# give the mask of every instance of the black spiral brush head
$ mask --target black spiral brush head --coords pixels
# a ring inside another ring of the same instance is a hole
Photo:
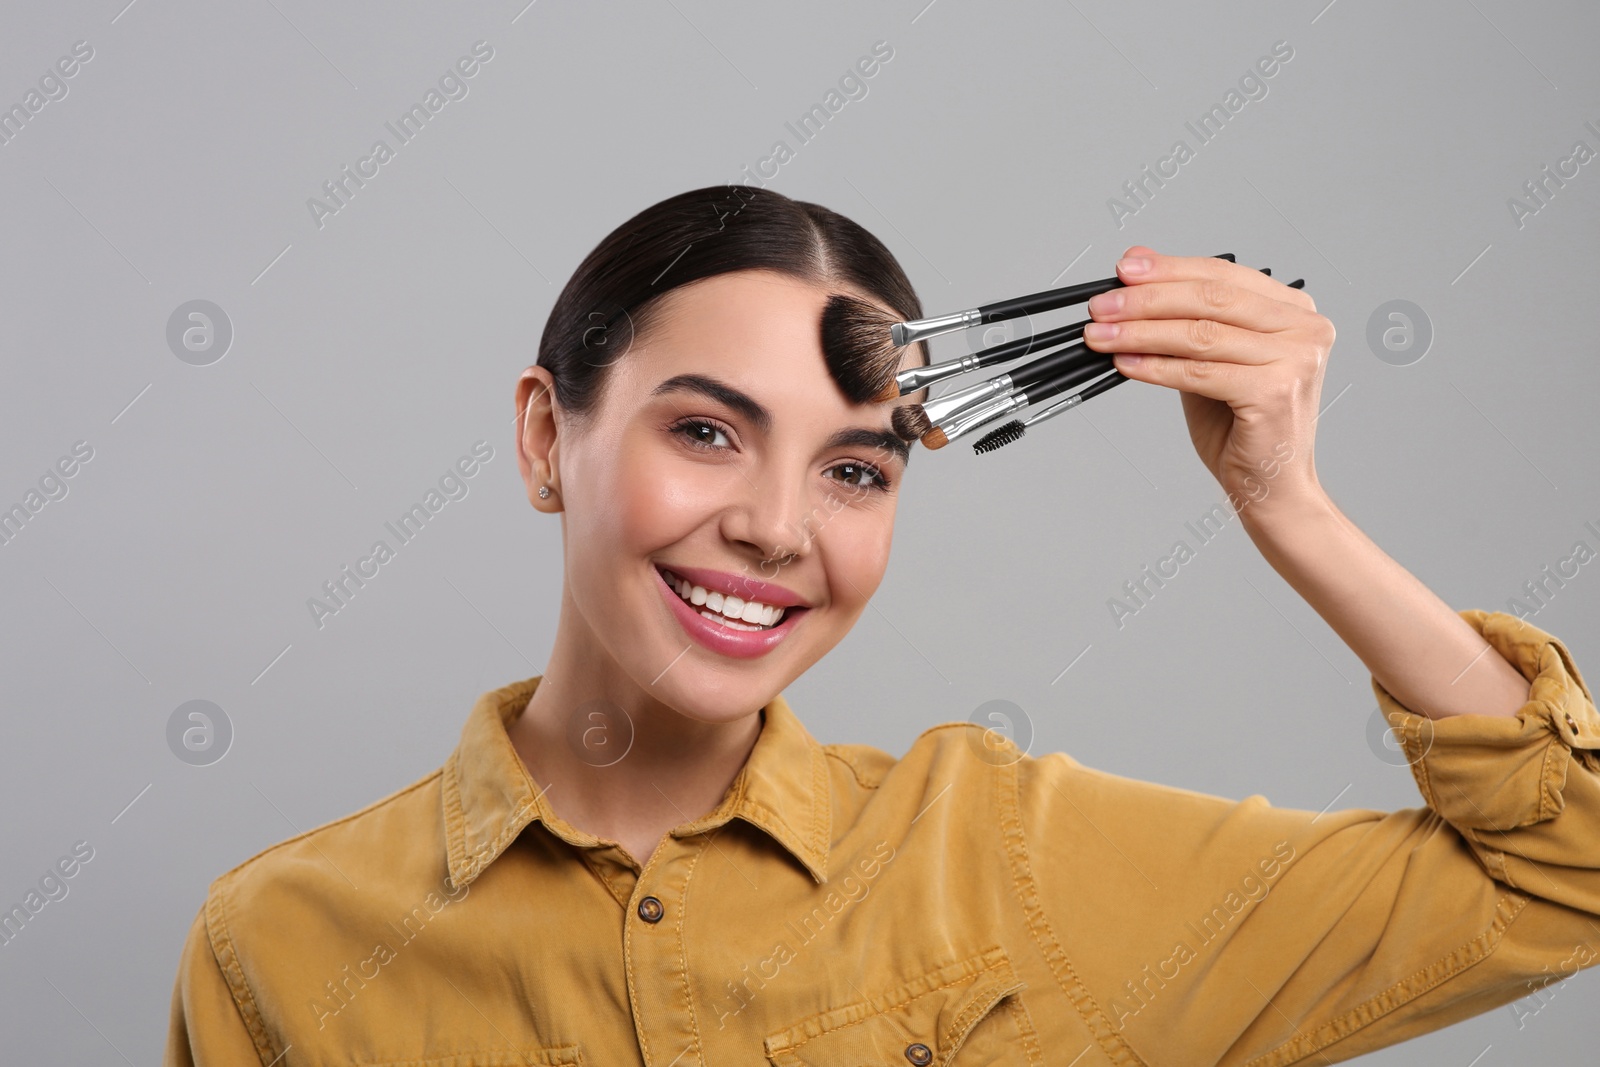
[[[830,296],[821,318],[821,343],[829,372],[851,403],[863,404],[874,401],[893,386],[893,381],[901,359],[901,352],[893,345],[890,328],[898,319],[877,306],[852,296],[836,293]]]
[[[973,446],[975,453],[980,454],[996,449],[1020,439],[1024,435],[1026,427],[1017,419],[1006,423],[978,440]]]

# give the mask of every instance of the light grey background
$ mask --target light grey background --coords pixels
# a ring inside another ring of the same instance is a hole
[[[687,188],[739,180],[783,139],[795,153],[769,184],[855,217],[897,252],[932,313],[1104,275],[1129,243],[1195,256],[1226,251],[1307,285],[1341,332],[1327,374],[1316,459],[1323,483],[1359,526],[1453,606],[1497,609],[1597,527],[1596,161],[1519,227],[1507,201],[1600,125],[1596,10],[1576,2],[1127,4],[1099,0],[999,5],[962,0],[762,6],[725,2],[316,4],[305,0],[8,3],[0,43],[0,106],[15,103],[80,39],[95,55],[0,153],[4,386],[0,391],[0,504],[11,505],[81,439],[94,456],[0,554],[4,693],[0,903],[11,905],[80,838],[96,855],[0,956],[0,1026],[14,1063],[159,1062],[180,943],[211,878],[278,840],[366,805],[440,765],[478,693],[541,671],[553,635],[561,576],[558,523],[526,506],[512,450],[513,389],[562,282],[604,233],[647,204]],[[1285,806],[1399,808],[1421,804],[1409,771],[1367,738],[1374,703],[1367,671],[1231,524],[1119,630],[1106,605],[1223,496],[1192,451],[1176,394],[1133,382],[989,457],[960,446],[914,457],[888,579],[849,639],[786,693],[816,736],[904,751],[918,731],[1002,698],[1025,709],[1035,752],[1059,750],[1116,773]],[[1595,972],[1554,988],[1523,1026],[1506,1007],[1363,1062],[1495,1065],[1575,1061],[1591,1053]],[[305,604],[481,438],[495,456],[428,528],[319,631]],[[320,229],[306,204],[480,39],[495,51],[467,87]],[[1295,53],[1221,132],[1119,229],[1106,202],[1162,155],[1279,40]],[[1533,618],[1600,678],[1600,564],[1590,564]],[[193,299],[215,301],[233,323],[232,348],[208,367],[181,362],[166,343],[168,316]],[[235,734],[221,762],[187,766],[167,746],[173,710],[198,698],[222,707]],[[1368,347],[1368,318],[1396,298],[1423,308],[1435,335],[1423,359],[1397,367]],[[809,144],[787,129],[881,39],[895,54]]]

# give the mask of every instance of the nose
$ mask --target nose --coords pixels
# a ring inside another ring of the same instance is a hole
[[[810,555],[819,521],[827,512],[812,502],[807,474],[803,470],[779,472],[768,465],[752,472],[748,480],[741,479],[742,491],[738,499],[723,512],[722,533],[728,540],[754,547],[761,562],[774,561],[790,563]]]

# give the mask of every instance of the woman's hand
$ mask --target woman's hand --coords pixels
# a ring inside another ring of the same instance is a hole
[[[1116,270],[1125,287],[1096,296],[1087,304],[1093,322],[1083,336],[1090,349],[1115,354],[1115,367],[1129,378],[1179,389],[1192,440],[1203,462],[1234,501],[1322,495],[1313,464],[1313,440],[1322,380],[1336,328],[1317,311],[1311,297],[1245,265],[1214,258],[1165,256],[1138,244],[1127,249]]]

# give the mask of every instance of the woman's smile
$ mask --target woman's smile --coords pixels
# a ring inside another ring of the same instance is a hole
[[[754,658],[768,653],[794,630],[800,618],[811,606],[789,590],[742,575],[678,565],[670,567],[657,564],[652,568],[674,619],[693,640],[712,651],[735,658]]]

